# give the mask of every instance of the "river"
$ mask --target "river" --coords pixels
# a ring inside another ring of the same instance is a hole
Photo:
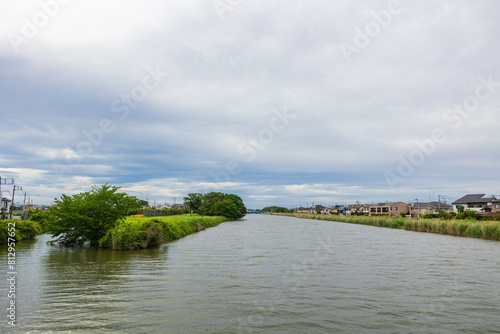
[[[45,234],[32,241],[19,242],[16,246],[16,327],[7,326],[7,252],[4,246],[1,251],[3,322],[0,331],[25,333],[315,333],[500,333],[500,242],[332,222],[263,215],[247,215],[244,220],[225,223],[153,249],[133,251],[114,251],[98,249],[64,248],[45,244],[51,238]]]

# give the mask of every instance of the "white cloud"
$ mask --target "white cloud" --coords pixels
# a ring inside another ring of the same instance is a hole
[[[101,2],[93,0],[68,2],[15,53],[7,37],[0,40],[0,83],[1,143],[0,162],[5,174],[23,175],[13,170],[40,170],[31,178],[23,176],[26,186],[52,185],[62,192],[88,188],[92,182],[117,182],[133,192],[166,198],[217,186],[224,191],[244,191],[252,201],[263,188],[262,201],[293,201],[301,194],[319,199],[359,196],[366,199],[389,195],[404,196],[405,192],[430,192],[434,189],[457,191],[454,184],[475,167],[485,172],[468,181],[467,189],[492,179],[489,169],[480,164],[499,165],[491,146],[500,123],[496,114],[499,105],[500,87],[455,131],[442,119],[445,111],[474,93],[479,76],[490,76],[500,82],[498,22],[496,15],[500,5],[491,0],[475,4],[465,1],[438,3],[430,1],[402,3],[402,11],[348,63],[339,48],[340,42],[353,43],[357,28],[363,29],[373,18],[372,13],[386,9],[388,2],[310,1],[255,1],[242,3],[220,20],[210,1],[149,1],[145,4],[130,0]],[[394,191],[387,188],[383,172],[397,167],[398,157],[410,154],[415,148],[415,141],[427,139],[436,127],[446,128],[448,139],[417,171]],[[273,110],[287,107],[298,116],[250,161],[237,151],[240,145],[267,127]],[[151,90],[123,120],[112,109],[112,103],[144,82],[146,64],[153,67],[159,65],[168,73],[157,89]],[[42,10],[38,1],[2,2],[0,6],[0,35],[22,34],[23,24]],[[52,167],[54,161],[67,166],[68,150],[77,151],[78,144],[88,139],[82,131],[97,129],[102,119],[110,119],[116,127],[62,177],[69,182],[59,183]],[[216,184],[209,172],[224,171],[225,163],[238,160],[243,170],[221,185]]]

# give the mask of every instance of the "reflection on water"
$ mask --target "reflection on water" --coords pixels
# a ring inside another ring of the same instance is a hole
[[[131,251],[71,248],[45,245],[50,236],[41,236],[35,241],[24,241],[17,244],[18,278],[18,325],[15,332],[128,333],[323,333],[364,332],[387,333],[433,333],[437,332],[464,333],[500,333],[496,326],[499,322],[500,243],[496,242],[329,222],[257,215],[249,215],[246,220],[226,223],[154,249]],[[5,260],[7,251],[2,247],[0,254]],[[2,270],[0,278],[4,281],[6,270]],[[6,306],[6,297],[2,293],[2,303]]]

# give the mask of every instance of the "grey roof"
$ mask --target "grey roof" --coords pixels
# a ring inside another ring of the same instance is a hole
[[[392,206],[396,204],[402,203],[405,204],[404,202],[387,202],[383,203],[380,203],[372,205],[369,206]]]
[[[429,207],[440,208],[438,207],[445,208],[450,208],[451,206],[451,205],[434,201],[430,201],[432,202],[420,202],[417,204],[416,202],[411,204],[415,207],[415,206],[419,206],[421,208]]]
[[[493,198],[484,198],[485,194],[469,194],[453,202],[452,204],[459,204],[478,203],[486,203],[490,202],[495,199]]]

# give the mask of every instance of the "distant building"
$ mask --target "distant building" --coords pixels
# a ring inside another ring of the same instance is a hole
[[[294,213],[308,213],[309,211],[309,209],[304,207],[299,207],[294,209]]]
[[[420,215],[432,213],[437,213],[440,211],[451,212],[453,207],[451,205],[439,202],[438,202],[432,201],[434,202],[422,203],[411,203],[411,207],[412,206],[414,211],[417,216]]]
[[[0,208],[1,213],[5,213],[6,214],[10,212],[10,210],[11,200],[2,197],[1,201]]]
[[[331,209],[328,207],[320,205],[316,205],[315,208],[315,212],[313,213],[317,213],[318,209],[319,210],[321,214],[329,214],[327,215],[331,214]]]
[[[350,205],[346,207],[345,208],[345,214],[348,215],[355,215],[356,213],[361,214],[369,215],[370,211],[370,205],[354,204],[355,205]]]
[[[411,205],[401,202],[388,202],[386,203],[380,203],[369,207],[370,211],[369,215],[386,215],[391,217],[395,217],[400,216],[401,211],[406,215],[414,215],[413,208]]]
[[[496,199],[491,201],[492,206],[492,210],[491,212],[495,214],[500,214],[500,199]]]

